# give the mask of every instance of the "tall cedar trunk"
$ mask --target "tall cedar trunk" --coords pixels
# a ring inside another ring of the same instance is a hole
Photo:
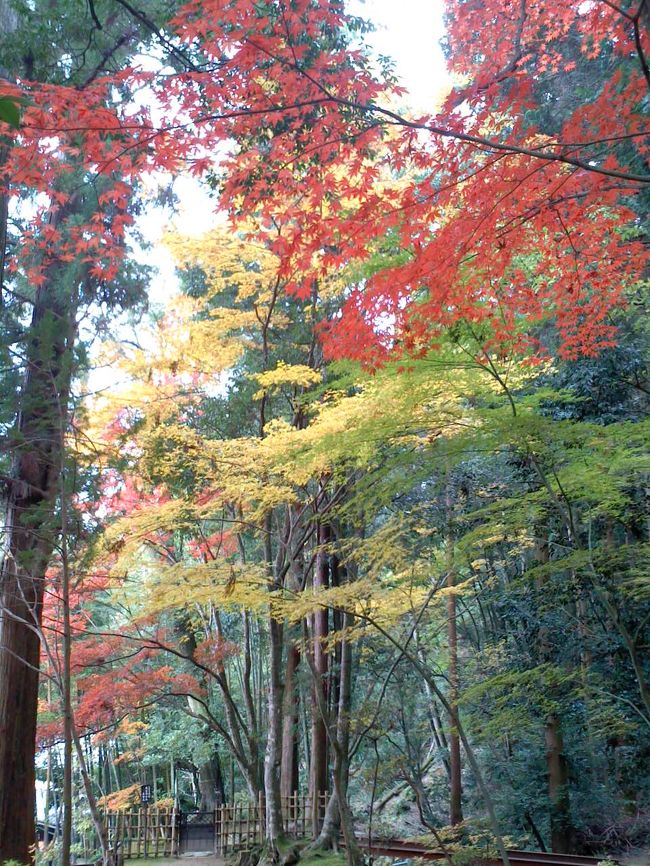
[[[458,657],[457,610],[456,596],[454,592],[455,580],[453,545],[451,526],[452,496],[449,477],[447,478],[445,498],[447,560],[447,586],[449,590],[447,597],[447,629],[449,660],[448,674],[449,678],[449,699],[450,709],[448,745],[449,749],[449,774],[450,786],[449,819],[452,826],[463,822],[462,803],[462,772],[458,718],[459,680]]]
[[[550,813],[551,848],[553,852],[567,853],[571,850],[572,828],[568,787],[568,772],[559,717],[555,713],[551,713],[545,718],[544,733],[546,748],[546,759]],[[546,664],[552,658],[548,630],[543,624],[538,630],[538,649],[541,661]],[[543,564],[549,562],[549,550],[547,542],[542,542],[537,546],[536,555],[537,561]],[[546,581],[544,578],[536,580],[537,593],[543,593]]]
[[[296,673],[300,659],[300,653],[298,647],[291,641],[287,649],[287,658],[284,687],[281,771],[281,796],[285,798],[291,796],[293,792],[298,790],[299,781],[298,776],[298,722],[299,714],[298,691],[296,679]]]
[[[274,847],[284,834],[281,805],[280,784],[282,749],[282,709],[283,687],[281,675],[283,640],[283,625],[271,616],[269,620],[269,680],[268,703],[268,730],[264,769],[264,785],[266,801],[266,839]]]
[[[313,666],[315,675],[312,679],[311,714],[311,732],[310,793],[314,807],[318,802],[318,793],[328,789],[328,747],[326,725],[320,706],[320,698],[324,699],[324,705],[327,706],[327,690],[328,658],[324,642],[328,633],[328,612],[326,608],[320,608],[312,615],[313,657]],[[318,532],[319,549],[314,570],[314,588],[316,592],[328,588],[329,582],[328,553],[321,547],[329,541],[329,527],[320,524]],[[318,833],[317,820],[317,808],[313,808],[312,813],[314,817],[314,834]],[[316,689],[320,690],[320,695],[316,694]]]
[[[203,811],[212,811],[219,805],[225,802],[225,790],[221,766],[218,754],[214,753],[210,758],[198,767],[198,783],[200,799],[199,805],[199,809]]]
[[[568,772],[559,717],[552,713],[547,716],[545,723],[545,736],[548,779],[548,789],[550,806],[551,847],[553,852],[567,853],[571,850],[572,833],[568,787]]]
[[[61,428],[66,425],[67,405],[71,374],[71,351],[74,317],[74,304],[57,279],[60,264],[55,260],[48,264],[43,282],[36,292],[26,359],[26,374],[20,400],[20,412],[17,424],[18,441],[6,496],[6,538],[0,575],[0,862],[11,859],[26,863],[31,860],[35,834],[34,814],[35,780],[34,762],[38,697],[40,644],[38,632],[41,624],[45,574],[54,544],[53,514],[61,466]],[[66,215],[62,209],[53,215],[51,222],[55,227]]]

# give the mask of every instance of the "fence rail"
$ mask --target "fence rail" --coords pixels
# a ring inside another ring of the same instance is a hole
[[[120,851],[121,859],[169,857],[188,852],[209,851],[223,855],[262,844],[265,836],[266,810],[264,799],[261,795],[257,802],[241,802],[217,807],[214,811],[201,813],[181,812],[175,809],[142,808],[127,810],[110,810],[103,815],[111,849]],[[280,798],[284,832],[289,837],[297,839],[310,838],[318,833],[322,827],[329,795],[322,791],[315,797],[295,792],[291,796]]]
[[[109,811],[104,814],[104,821],[111,848],[116,851],[120,849],[122,859],[153,858],[175,856],[178,852],[178,814],[175,809],[142,808],[130,810]]]

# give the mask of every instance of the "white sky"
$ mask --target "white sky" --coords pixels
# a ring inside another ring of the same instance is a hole
[[[348,5],[350,12],[372,21],[376,26],[376,31],[368,36],[368,40],[376,52],[393,58],[396,64],[396,70],[410,94],[409,105],[424,112],[433,111],[440,91],[444,89],[447,79],[445,64],[439,41],[444,32],[442,0],[349,0]]]

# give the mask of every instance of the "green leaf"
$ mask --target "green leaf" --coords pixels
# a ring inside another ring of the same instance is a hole
[[[0,120],[6,122],[15,129],[19,129],[20,119],[20,114],[18,106],[14,101],[6,97],[0,97]]]

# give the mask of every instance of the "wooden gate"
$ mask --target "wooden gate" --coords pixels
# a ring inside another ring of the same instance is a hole
[[[187,812],[180,813],[179,818],[178,843],[178,854],[184,854],[204,852],[212,853],[216,850],[215,845],[216,826],[218,810],[217,811]]]

